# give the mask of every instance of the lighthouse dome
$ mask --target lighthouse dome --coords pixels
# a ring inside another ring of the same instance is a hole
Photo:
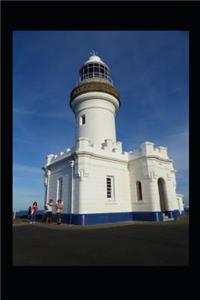
[[[98,57],[94,51],[90,53],[91,55],[88,60],[83,64],[86,65],[90,63],[94,63],[101,64],[105,66],[109,69],[108,65],[104,62],[103,62],[99,56]]]

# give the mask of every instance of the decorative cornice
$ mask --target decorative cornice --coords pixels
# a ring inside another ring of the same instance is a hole
[[[88,82],[86,83],[82,83],[80,84],[72,90],[70,97],[70,107],[74,98],[84,93],[91,92],[95,92],[93,91],[100,92],[104,92],[110,94],[115,97],[116,97],[119,102],[119,106],[120,104],[120,96],[118,90],[113,86],[103,82]]]
[[[135,161],[139,159],[150,158],[157,159],[155,160],[166,162],[170,162],[170,163],[174,161],[168,158],[163,158],[159,156],[153,155],[140,155],[142,156],[134,157],[129,159],[129,162],[131,162]]]
[[[126,165],[128,165],[128,161],[126,159],[122,159],[113,157],[106,156],[106,154],[104,155],[99,154],[87,151],[79,151],[77,152],[76,153],[78,157],[82,156],[91,157],[102,160],[106,161],[110,160],[109,161],[122,163]]]
[[[74,152],[72,153],[68,156],[60,156],[50,162],[46,167],[49,171],[51,169],[51,165],[52,166],[56,164],[64,161],[68,162],[70,160],[74,159],[74,154],[75,154]]]

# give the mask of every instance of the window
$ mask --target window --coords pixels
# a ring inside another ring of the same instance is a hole
[[[111,198],[112,194],[111,185],[111,178],[107,178],[107,198]]]
[[[93,64],[89,64],[89,74],[92,74],[93,72]]]
[[[109,176],[107,176],[106,178],[106,182],[107,198],[111,199],[109,200],[114,200],[114,186],[113,181],[114,181],[113,177]]]
[[[84,125],[86,121],[85,115],[82,115],[80,118],[80,125]]]
[[[109,73],[107,68],[105,66],[105,74],[108,74]]]
[[[84,73],[85,75],[88,71],[88,66],[86,66],[83,68]]]
[[[139,201],[143,200],[142,195],[142,186],[140,181],[138,181],[136,182],[137,196],[137,200]]]
[[[109,76],[110,72],[108,68],[105,66],[99,63],[90,63],[86,65],[85,65],[81,68],[79,73],[80,77],[79,78],[81,81],[90,79],[91,78],[102,78],[107,80],[111,82],[112,84],[112,81]]]
[[[62,191],[63,179],[61,176],[59,179],[58,177],[57,186],[57,200],[62,200]]]
[[[94,72],[98,74],[99,72],[99,67],[98,66],[94,68]]]

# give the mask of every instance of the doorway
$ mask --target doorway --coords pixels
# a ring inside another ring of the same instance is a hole
[[[158,188],[159,192],[160,204],[161,211],[167,211],[168,209],[167,200],[166,185],[166,184],[163,178],[159,178],[158,181]]]

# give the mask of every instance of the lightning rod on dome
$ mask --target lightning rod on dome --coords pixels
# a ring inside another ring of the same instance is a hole
[[[97,54],[98,53],[94,51],[96,50],[92,50],[90,53],[91,55],[96,56]]]

